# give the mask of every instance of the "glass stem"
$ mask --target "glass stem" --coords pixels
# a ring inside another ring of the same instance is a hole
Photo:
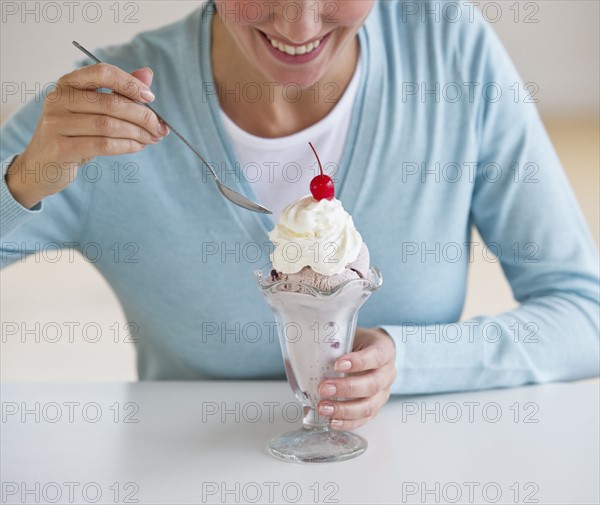
[[[328,429],[328,417],[320,416],[318,413],[313,407],[309,407],[308,410],[303,419],[303,428],[309,430],[324,430]]]

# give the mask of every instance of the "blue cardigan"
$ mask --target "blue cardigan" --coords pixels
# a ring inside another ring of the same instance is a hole
[[[496,35],[476,12],[464,12],[460,20],[415,15],[400,1],[377,2],[359,34],[364,70],[337,181],[336,194],[351,215],[384,276],[384,286],[362,308],[358,325],[384,327],[396,342],[398,375],[392,393],[415,393],[513,386],[534,382],[575,379],[599,374],[599,290],[598,255],[572,191],[529,95]],[[232,206],[220,196],[205,170],[173,134],[136,155],[98,158],[82,168],[72,185],[28,211],[13,199],[1,177],[1,217],[2,265],[6,265],[37,249],[61,247],[79,250],[107,278],[135,329],[140,379],[241,379],[284,378],[284,369],[272,315],[257,289],[252,272],[268,262],[270,219]],[[130,71],[146,65],[154,68],[155,106],[213,162],[227,184],[253,198],[252,187],[244,178],[219,115],[210,62],[210,3],[175,24],[138,35],[130,43],[97,50],[99,58]],[[499,261],[520,306],[513,311],[459,322],[464,302],[471,254],[485,254],[490,261]],[[26,146],[37,123],[43,100],[32,100],[11,117],[2,130],[1,156],[4,174],[12,157]],[[477,228],[486,244],[470,244],[472,226]]]

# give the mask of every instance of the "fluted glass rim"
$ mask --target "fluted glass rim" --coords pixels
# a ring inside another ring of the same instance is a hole
[[[380,269],[376,266],[371,266],[368,272],[368,277],[348,280],[327,291],[316,288],[311,285],[302,282],[282,280],[265,283],[270,277],[270,273],[273,269],[271,263],[265,265],[260,269],[254,271],[257,283],[263,293],[281,291],[288,291],[300,294],[304,294],[315,297],[324,298],[338,294],[348,286],[362,284],[364,289],[371,292],[377,291],[382,285],[383,280]],[[284,290],[279,290],[284,285],[288,287]],[[293,290],[294,286],[299,289]]]

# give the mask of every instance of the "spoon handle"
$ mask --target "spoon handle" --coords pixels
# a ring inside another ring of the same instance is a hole
[[[162,123],[164,123],[205,165],[209,170],[216,181],[218,178],[214,170],[198,151],[191,145],[186,138],[182,135],[155,110],[147,103],[138,102],[152,111]],[[77,42],[73,40],[72,44],[81,51],[97,63],[103,63],[99,59],[88,50]]]

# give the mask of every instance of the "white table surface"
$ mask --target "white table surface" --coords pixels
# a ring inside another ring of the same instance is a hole
[[[151,504],[242,503],[503,503],[580,504],[599,503],[599,383],[595,381],[456,394],[393,398],[372,423],[356,431],[370,442],[366,453],[352,461],[322,464],[301,464],[278,461],[265,453],[268,438],[299,426],[298,409],[287,384],[282,382],[155,382],[133,383],[2,383],[1,454],[2,503],[130,503]]]

